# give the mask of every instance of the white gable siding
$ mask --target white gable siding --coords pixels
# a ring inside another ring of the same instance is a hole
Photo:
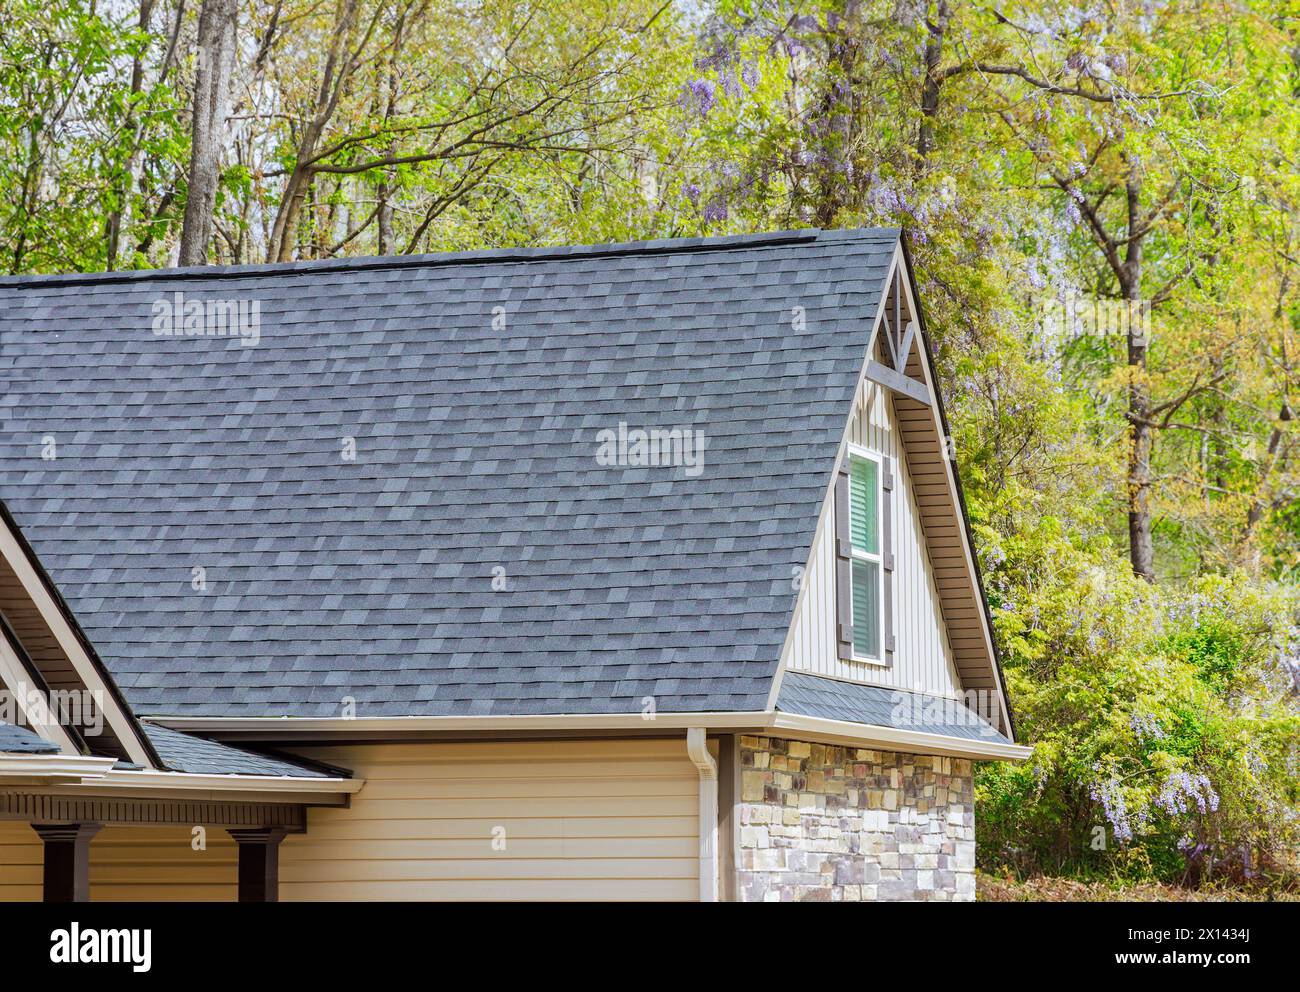
[[[835,594],[834,511],[830,507],[824,512],[805,581],[805,588],[784,660],[788,669],[855,681],[951,696],[961,695],[960,683],[955,670],[905,462],[894,432],[892,406],[885,391],[867,383],[859,396],[857,411],[849,432],[850,442],[892,458],[896,480],[892,504],[895,563],[894,598],[896,648],[893,667],[842,661],[837,657]]]

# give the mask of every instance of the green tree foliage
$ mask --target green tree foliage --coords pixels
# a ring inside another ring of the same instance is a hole
[[[1273,4],[860,3],[831,0],[814,4],[720,3],[701,32],[701,56],[687,85],[700,128],[714,147],[737,148],[728,166],[700,168],[700,228],[892,224],[908,229],[954,419],[954,436],[1021,736],[1037,747],[1032,763],[983,768],[979,786],[980,855],[990,866],[1180,880],[1294,871],[1300,835],[1296,812],[1298,751],[1297,536],[1295,252],[1296,11]],[[751,86],[729,84],[727,74],[752,61]]]
[[[912,247],[1021,738],[1036,747],[1032,762],[983,767],[978,783],[980,855],[990,867],[1172,880],[1281,874],[1297,860],[1300,624],[1300,279],[1300,3],[1284,2],[977,0],[472,0],[241,0],[230,122],[210,255],[218,263],[741,232],[807,226],[901,225]],[[186,192],[197,4],[8,0],[0,17],[0,268],[16,273],[173,264]],[[1149,321],[1122,323],[1131,301]]]

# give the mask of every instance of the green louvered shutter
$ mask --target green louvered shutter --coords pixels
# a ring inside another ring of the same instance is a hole
[[[877,659],[881,657],[880,605],[881,599],[881,563],[855,557],[852,563],[852,579],[853,653],[856,657]],[[880,554],[879,512],[880,466],[873,459],[851,457],[849,476],[852,546],[855,551],[876,555]]]
[[[887,665],[892,666],[896,645],[894,629],[894,592],[893,585],[895,565],[893,525],[893,514],[895,479],[894,460],[887,456],[882,459],[881,491],[882,495],[882,514],[881,554],[883,577],[882,585],[883,605],[883,659]]]
[[[854,648],[852,589],[853,585],[851,568],[850,479],[846,464],[841,464],[838,470],[834,492],[836,565],[835,577],[837,647],[838,657],[843,660],[852,660]]]
[[[853,649],[856,656],[866,658],[880,658],[880,566],[878,562],[855,559],[852,564],[853,572]]]
[[[855,549],[873,554],[879,554],[878,511],[879,475],[877,462],[869,459],[851,458],[850,492],[852,544]]]
[[[881,511],[889,512],[893,472],[888,461],[884,466],[875,459],[850,455],[840,466],[835,489],[837,627],[840,659],[870,659],[892,662],[893,639],[890,619],[887,615],[882,623],[882,598],[886,610],[891,609],[893,557],[889,521],[881,522]]]

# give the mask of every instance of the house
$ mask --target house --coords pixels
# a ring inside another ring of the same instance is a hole
[[[250,900],[452,899],[957,900],[974,898],[973,762],[1025,758],[1015,738],[908,256],[896,230],[801,231],[747,237],[0,280],[0,501],[0,683],[0,898]]]

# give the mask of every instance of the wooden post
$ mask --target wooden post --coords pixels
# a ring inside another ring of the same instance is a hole
[[[67,824],[32,824],[33,829],[42,839],[44,845],[43,900],[50,903],[89,902],[89,851],[91,839],[102,828],[100,823],[71,823]]]
[[[287,831],[283,827],[247,829],[229,829],[228,833],[236,841],[238,848],[238,902],[278,902],[278,856],[279,846]]]

